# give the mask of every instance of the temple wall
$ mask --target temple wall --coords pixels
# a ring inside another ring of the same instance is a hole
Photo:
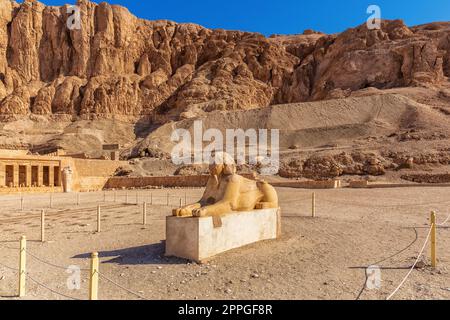
[[[94,191],[103,189],[107,181],[114,173],[117,168],[125,164],[123,161],[118,161],[90,159],[76,159],[66,156],[50,156],[28,155],[22,151],[8,150],[0,150],[0,193],[29,192],[60,192],[62,189],[62,171],[67,167],[71,167],[73,174],[71,191]]]

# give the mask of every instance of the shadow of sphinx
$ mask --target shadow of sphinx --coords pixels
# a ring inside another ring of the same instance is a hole
[[[174,257],[165,257],[165,239],[159,243],[135,247],[106,251],[99,251],[98,253],[102,264],[111,263],[122,265],[152,265],[175,264],[186,264],[188,260]],[[72,256],[76,259],[90,259],[92,253],[83,253],[83,254]],[[106,261],[105,258],[112,258]]]

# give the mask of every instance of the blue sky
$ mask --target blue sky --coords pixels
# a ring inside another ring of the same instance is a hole
[[[258,32],[262,33],[268,36],[272,34],[291,34],[300,33],[307,29],[312,29],[328,33],[340,32],[350,27],[356,26],[366,21],[367,17],[366,10],[369,5],[376,4],[381,8],[383,19],[403,19],[407,25],[415,25],[435,21],[450,21],[450,0],[340,0],[226,0],[222,1],[206,0],[156,0],[110,0],[109,3],[126,6],[130,11],[139,17],[153,20],[158,19],[166,19],[178,22],[193,22],[209,28],[217,28]],[[75,0],[45,0],[40,1],[48,5],[76,4]]]

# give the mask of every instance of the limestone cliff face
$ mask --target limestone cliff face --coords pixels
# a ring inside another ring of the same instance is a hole
[[[450,23],[439,23],[409,28],[400,21],[384,21],[381,30],[368,30],[364,25],[336,35],[307,32],[303,35],[265,37],[259,34],[235,31],[211,30],[192,24],[179,24],[168,21],[147,21],[136,18],[123,7],[102,3],[98,5],[85,0],[77,1],[81,11],[81,30],[69,30],[66,25],[69,15],[67,7],[51,7],[32,0],[25,0],[21,5],[9,0],[0,0],[0,119],[5,120],[19,116],[38,115],[66,115],[73,117],[92,118],[151,115],[154,120],[164,121],[172,117],[190,117],[204,111],[256,108],[273,104],[308,101],[347,96],[353,91],[368,87],[387,88],[403,86],[440,86],[450,74]]]

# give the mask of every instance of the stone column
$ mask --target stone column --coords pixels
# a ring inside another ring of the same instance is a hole
[[[19,166],[18,164],[14,164],[13,167],[14,172],[13,173],[13,187],[18,187],[19,185]]]
[[[43,185],[43,166],[42,164],[38,164],[38,187],[42,187]]]
[[[5,170],[6,168],[4,163],[0,162],[0,187],[4,187],[6,186],[5,183],[5,177],[6,173]]]
[[[26,185],[27,187],[31,187],[32,183],[32,171],[31,167],[32,168],[31,164],[28,164],[26,167]]]
[[[54,187],[54,167],[55,166],[51,165],[49,167],[49,185],[50,187]]]

